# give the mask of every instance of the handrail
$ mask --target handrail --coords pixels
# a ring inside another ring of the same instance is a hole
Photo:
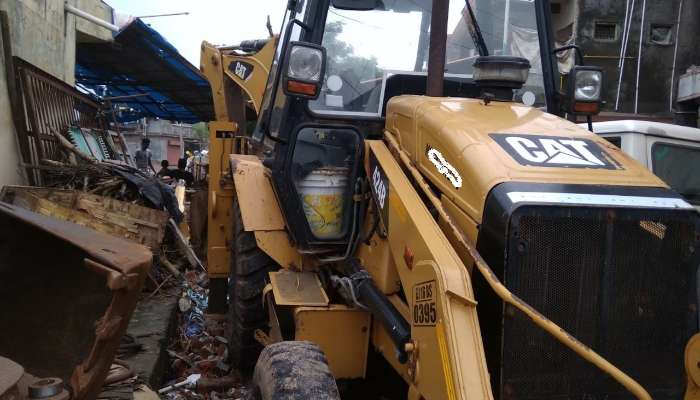
[[[433,192],[423,176],[412,164],[411,160],[400,148],[395,138],[389,132],[385,132],[384,137],[392,152],[399,157],[400,161],[410,172],[413,178],[443,219],[449,226],[457,239],[470,255],[479,271],[494,292],[505,302],[511,305],[526,315],[538,326],[551,335],[561,343],[609,375],[628,390],[640,400],[652,400],[650,394],[636,381],[593,350],[573,337],[572,335],[552,321],[548,319],[531,306],[511,292],[499,279],[480,254],[463,233],[450,218],[439,199]]]

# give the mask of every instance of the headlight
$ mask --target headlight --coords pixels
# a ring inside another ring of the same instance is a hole
[[[284,66],[280,69],[284,71],[283,78],[283,85],[285,94],[298,98],[313,99],[317,99],[319,95],[324,76],[326,57],[325,49],[321,46],[312,43],[302,42],[290,42],[288,46],[285,56]]]
[[[582,70],[576,72],[575,81],[575,100],[580,101],[599,101],[601,96],[602,71]]]
[[[291,79],[310,82],[320,82],[323,68],[323,52],[319,49],[298,45],[294,45],[289,53],[288,72],[288,78]]]

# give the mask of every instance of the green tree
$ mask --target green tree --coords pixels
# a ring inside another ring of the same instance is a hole
[[[381,72],[378,67],[378,62],[375,56],[367,57],[363,57],[356,55],[353,46],[339,39],[339,35],[343,32],[344,21],[332,21],[327,24],[324,35],[323,44],[326,49],[328,58],[328,75],[337,74],[347,74],[350,70],[356,77],[360,81],[377,78],[381,76]]]
[[[192,124],[192,128],[193,136],[196,138],[201,142],[208,142],[209,138],[209,132],[207,123],[203,122],[200,122],[193,125]]]

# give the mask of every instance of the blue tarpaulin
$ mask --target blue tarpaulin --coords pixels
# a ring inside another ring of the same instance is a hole
[[[146,117],[152,117],[187,123],[214,120],[213,103],[210,86],[199,70],[186,60],[163,36],[137,18],[117,33],[112,43],[78,43],[76,54],[76,83],[101,98],[111,97],[141,95],[127,99],[114,101],[115,104],[124,105],[117,114],[117,119],[121,122],[131,121]]]

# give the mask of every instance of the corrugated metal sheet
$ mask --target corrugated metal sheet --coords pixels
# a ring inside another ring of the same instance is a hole
[[[137,18],[116,34],[113,43],[79,43],[76,52],[76,83],[100,97],[109,97],[143,95],[120,101],[114,103],[127,106],[133,110],[122,109],[116,116],[121,122],[134,120],[144,117],[152,117],[190,123],[215,120],[211,91],[208,81],[200,74],[199,70],[178,53],[176,48],[156,31]]]

